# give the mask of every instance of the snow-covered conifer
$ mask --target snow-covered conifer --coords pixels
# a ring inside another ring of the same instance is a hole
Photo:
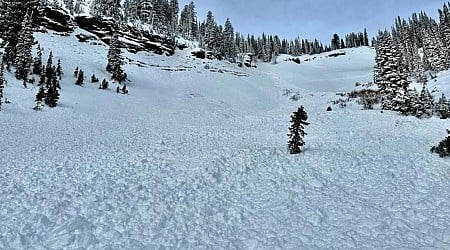
[[[83,70],[80,69],[77,75],[77,79],[75,83],[75,84],[81,86],[84,84],[84,74]]]
[[[6,83],[4,76],[4,67],[3,62],[0,67],[1,67],[0,70],[0,112],[2,109],[3,97],[4,93],[3,95],[5,85],[5,81]]]
[[[23,80],[25,88],[31,67],[33,59],[32,58],[32,48],[34,40],[33,35],[31,17],[32,19],[32,13],[27,13],[22,23],[22,27],[18,35],[19,36],[16,47],[16,56],[14,62],[15,67],[16,65],[16,70],[15,75],[18,80]]]
[[[439,146],[434,146],[431,148],[431,152],[434,153],[439,154],[439,156],[443,158],[445,157],[449,157],[450,155],[450,132],[447,128],[447,132],[448,134],[445,139],[441,141],[438,145]]]
[[[298,154],[302,152],[300,147],[305,145],[304,138],[305,135],[307,135],[304,130],[305,130],[305,126],[310,125],[307,121],[308,117],[307,113],[305,111],[303,106],[301,106],[298,110],[291,115],[291,125],[289,129],[290,133],[288,134],[289,138],[288,145],[290,154]]]
[[[42,70],[42,50],[40,46],[40,44],[38,44],[37,48],[37,52],[36,56],[33,61],[33,74],[41,74]]]
[[[117,81],[120,83],[126,80],[127,76],[124,72],[122,68],[123,60],[121,55],[121,51],[119,45],[118,35],[116,33],[112,38],[110,43],[110,47],[108,53],[108,63],[106,67],[106,70],[111,73],[112,73],[112,79]]]

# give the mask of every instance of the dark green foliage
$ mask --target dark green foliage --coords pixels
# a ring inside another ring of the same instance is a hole
[[[291,115],[291,126],[289,129],[290,133],[288,134],[289,138],[288,145],[290,154],[298,154],[302,152],[300,147],[305,145],[304,138],[305,135],[307,135],[304,130],[306,126],[310,124],[307,121],[308,117],[306,112],[305,111],[303,106],[301,106],[298,110]]]
[[[36,105],[33,109],[37,111],[41,110],[42,108],[42,104],[46,96],[45,89],[44,90],[44,85],[41,85],[39,88],[38,93],[36,95],[35,99]]]
[[[449,103],[447,99],[443,93],[435,105],[435,112],[439,115],[441,119],[447,119],[450,115]]]
[[[111,73],[112,73],[112,79],[118,81],[120,85],[120,83],[126,80],[127,76],[127,74],[123,71],[122,67],[123,61],[121,54],[121,50],[120,50],[118,37],[115,33],[112,38],[110,43],[110,47],[108,53],[108,63],[106,67],[106,70]]]
[[[34,14],[33,16],[38,16],[41,0],[30,0],[26,1],[18,0],[1,0],[2,7],[0,10],[0,35],[6,43],[5,51],[3,56],[4,62],[8,68],[16,60],[17,47],[19,39],[24,39],[25,37],[20,38],[20,36],[23,26],[24,19]],[[29,39],[28,35],[25,39]]]
[[[3,92],[5,84],[5,80],[3,72],[4,69],[3,62],[0,67],[1,67],[0,70],[0,111],[2,110],[2,106]]]
[[[39,44],[38,43],[37,51],[37,55],[34,59],[33,64],[33,74],[41,74],[42,70],[42,50]]]
[[[105,79],[104,78],[101,84],[100,83],[99,89],[104,89],[102,90],[108,89],[109,85],[109,82]]]
[[[121,90],[123,94],[128,94],[128,90],[126,85],[124,84]]]
[[[448,129],[447,131],[448,135],[447,136],[444,140],[440,142],[438,146],[434,146],[431,148],[431,152],[434,153],[439,154],[439,156],[443,158],[445,157],[449,157],[450,155],[450,132]]]
[[[26,82],[28,78],[29,72],[30,71],[33,59],[32,58],[32,48],[34,41],[33,35],[32,26],[31,14],[27,14],[22,23],[22,28],[18,34],[18,38],[16,46],[16,53],[14,61],[14,64],[16,67],[15,75],[18,80],[24,80],[24,85],[26,88]]]
[[[340,49],[340,44],[341,46],[340,40],[341,40],[338,34],[334,34],[332,39],[331,42],[331,49],[333,50]]]
[[[77,85],[82,86],[84,83],[84,72],[81,70],[79,70],[76,82],[74,83]]]
[[[59,85],[57,78],[56,72],[53,72],[53,77],[52,75],[51,82],[47,87],[47,91],[45,99],[45,103],[50,107],[56,107],[59,99],[59,93],[58,89]]]
[[[63,72],[60,59],[59,58],[57,63],[56,70],[56,74],[60,80],[62,78]]]
[[[96,83],[100,81],[99,80],[94,73],[91,77],[91,81],[92,83]]]
[[[120,0],[93,0],[91,10],[91,14],[99,18],[106,17],[113,17],[117,19],[118,21],[121,17],[120,10]]]
[[[42,102],[44,102],[47,106],[52,107],[56,107],[60,97],[59,90],[61,87],[58,80],[57,71],[57,66],[52,65],[53,55],[51,51],[48,59],[46,67],[41,73],[41,75],[38,86],[40,86],[35,100],[36,102],[35,110],[42,110]]]

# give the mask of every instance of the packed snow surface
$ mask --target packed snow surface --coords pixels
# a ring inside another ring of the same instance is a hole
[[[365,111],[353,102],[343,109],[329,103],[339,98],[335,93],[353,90],[356,82],[372,81],[374,51],[369,48],[348,49],[345,56],[334,58],[318,55],[312,60],[300,64],[284,61],[288,56],[281,56],[276,65],[258,63],[258,68],[241,68],[225,62],[191,59],[188,51],[178,51],[174,57],[156,56],[148,53],[124,54],[127,59],[125,67],[130,79],[128,95],[115,94],[115,83],[105,92],[89,81],[94,72],[101,80],[110,75],[105,72],[107,46],[77,43],[75,36],[63,37],[51,33],[35,35],[45,50],[44,63],[51,48],[55,61],[60,58],[64,69],[60,105],[56,108],[37,112],[32,109],[37,88],[33,85],[26,89],[9,74],[4,96],[13,103],[5,104],[0,117],[0,249],[386,249],[450,249],[450,161],[429,153],[429,149],[445,137],[448,121],[435,118],[421,120],[378,110]],[[307,127],[306,146],[300,155],[288,155],[286,142],[290,116],[301,104],[305,106],[311,125]],[[77,66],[85,71],[86,83],[83,87],[76,86],[72,71]],[[446,81],[438,80],[434,85],[449,94]],[[299,101],[292,101],[285,93],[295,94]],[[326,112],[327,106],[332,106],[333,112]]]

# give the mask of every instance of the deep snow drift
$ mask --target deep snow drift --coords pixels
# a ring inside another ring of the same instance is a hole
[[[77,43],[75,36],[63,37],[53,34],[35,34],[45,50],[44,60],[52,48],[56,60],[61,58],[65,74],[62,83],[60,106],[54,109],[45,108],[41,113],[32,110],[37,87],[24,88],[10,77],[4,95],[13,103],[5,105],[0,117],[0,249],[163,249],[167,248],[216,249],[321,249],[325,248],[342,249],[450,249],[450,162],[429,153],[429,149],[443,138],[448,121],[435,118],[420,120],[387,112],[364,111],[356,104],[350,104],[345,110],[333,105],[334,112],[325,111],[337,97],[336,92],[352,90],[356,82],[371,81],[374,51],[368,48],[349,49],[346,56],[331,59],[319,54],[316,59],[298,65],[280,58],[278,65],[260,64],[258,68],[242,68],[223,62],[194,60],[181,50],[173,57],[156,56],[146,53],[124,54],[129,60],[125,68],[130,78],[129,95],[115,94],[115,84],[107,91],[100,90],[87,79],[84,87],[75,86],[72,71],[79,65],[88,78],[93,72],[101,79],[109,76],[105,71],[107,46]],[[286,143],[290,115],[300,105],[304,105],[310,117],[305,151],[297,156],[288,155]],[[299,101],[295,102],[283,95],[287,89],[298,94]],[[434,83],[440,90],[449,91],[443,79]]]

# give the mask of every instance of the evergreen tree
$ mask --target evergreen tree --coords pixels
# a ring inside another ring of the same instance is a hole
[[[64,0],[64,6],[66,7],[70,14],[74,14],[74,0]]]
[[[4,69],[3,62],[2,62],[0,70],[0,112],[2,109],[2,103],[4,94],[3,94],[5,83],[6,82],[4,76],[4,71],[3,73]]]
[[[179,30],[180,34],[185,38],[189,40],[193,40],[197,35],[197,20],[195,6],[194,2],[191,1],[190,4],[184,6],[183,10],[182,10],[180,15]]]
[[[331,42],[331,49],[333,50],[340,49],[340,38],[338,34],[334,34],[332,39]]]
[[[169,18],[170,24],[170,29],[169,31],[172,36],[176,36],[178,32],[178,21],[179,5],[178,0],[170,0],[170,20]]]
[[[120,12],[121,8],[120,4],[120,0],[93,0],[91,6],[91,14],[96,17],[100,18],[107,17],[112,17],[116,19],[116,20],[120,20],[121,14]]]
[[[106,70],[111,73],[112,73],[112,79],[117,81],[120,83],[126,80],[127,76],[124,72],[122,68],[122,64],[123,64],[122,60],[121,51],[119,45],[118,37],[115,33],[112,38],[111,40],[110,47],[108,53],[108,65],[107,63]]]
[[[53,54],[54,53],[50,52],[49,56],[45,70],[45,77],[46,75],[45,82],[45,97],[44,99],[46,104],[50,107],[56,107],[57,103],[59,99],[59,92],[58,90],[60,86],[57,78],[56,67],[52,65],[53,63]]]
[[[82,86],[84,83],[84,74],[83,70],[79,70],[78,74],[77,75],[77,79],[75,83],[77,85]]]
[[[446,119],[448,118],[450,114],[449,103],[447,100],[447,99],[443,93],[442,94],[442,95],[435,106],[435,110],[438,115],[442,118],[440,119]]]
[[[58,90],[59,84],[57,76],[55,69],[55,67],[52,67],[52,76],[49,80],[48,78],[47,81],[46,85],[47,91],[45,97],[45,103],[50,107],[56,107],[59,99],[59,92]]]
[[[24,18],[30,18],[31,13],[38,13],[41,2],[40,0],[30,0],[26,1],[18,0],[1,0],[2,6],[0,13],[1,18],[0,21],[0,34],[2,39],[6,42],[6,46],[4,52],[3,58],[7,68],[15,61],[17,50],[17,46],[21,32],[24,22]],[[24,39],[26,40],[29,39],[27,32],[24,33],[28,36]],[[26,23],[32,23],[29,19]]]
[[[43,102],[45,98],[46,95],[44,87],[44,84],[43,84],[41,85],[40,86],[38,92],[36,95],[35,99],[36,105],[33,109],[37,111],[41,110],[43,106]],[[42,76],[44,75],[43,73]]]
[[[376,46],[376,55],[375,78],[374,82],[377,84],[382,96],[382,109],[400,111],[404,105],[407,90],[409,86],[409,82],[408,77],[405,71],[404,62],[402,55],[394,44],[391,35],[386,31],[379,33]]]
[[[216,35],[217,31],[216,27],[216,23],[214,19],[214,17],[211,11],[208,11],[207,16],[205,30],[204,38],[205,48],[209,50],[215,50],[217,44]]]
[[[364,38],[364,46],[369,46],[369,39],[368,34],[366,29],[364,29],[364,36],[363,34]]]
[[[18,80],[23,80],[25,88],[26,84],[33,59],[32,58],[32,48],[34,40],[33,35],[32,28],[31,13],[27,13],[27,14],[22,23],[22,27],[18,35],[19,36],[16,47],[16,56],[14,62],[15,67],[16,65],[16,70],[15,75]]]
[[[94,73],[91,77],[91,81],[92,83],[96,83],[100,81],[99,80]]]
[[[54,53],[50,52],[45,69],[42,69],[40,76],[39,84],[39,89],[35,99],[36,103],[35,110],[41,110],[43,106],[43,102],[50,107],[56,107],[60,97],[59,90],[61,88],[58,79],[56,71],[56,66],[52,65],[53,59],[53,54]]]
[[[63,74],[63,72],[60,59],[58,59],[56,70],[55,72],[59,79],[61,79],[61,78]]]
[[[434,108],[434,99],[433,97],[426,86],[426,84],[423,84],[422,90],[420,94],[419,99],[422,104],[423,105],[425,110],[427,110],[428,115],[431,116]]]
[[[447,128],[447,133],[448,133],[447,137],[442,141],[440,142],[438,146],[434,146],[431,148],[431,152],[439,154],[439,156],[443,158],[445,157],[449,157],[450,155],[450,132]]]
[[[301,153],[301,149],[300,147],[305,145],[304,138],[305,135],[307,135],[304,130],[306,126],[310,124],[307,121],[308,117],[306,112],[305,111],[303,106],[301,106],[298,110],[291,115],[291,126],[289,129],[290,133],[288,134],[289,138],[288,145],[290,153],[291,154],[297,154]]]
[[[80,14],[82,11],[82,4],[83,0],[76,0],[75,3],[73,10],[73,13],[76,14]]]
[[[102,90],[108,89],[109,84],[107,80],[105,79],[104,78],[101,84],[100,83],[99,89],[104,89]]]
[[[42,50],[39,44],[38,43],[37,50],[37,55],[34,59],[33,66],[33,74],[41,74],[42,70]]]

